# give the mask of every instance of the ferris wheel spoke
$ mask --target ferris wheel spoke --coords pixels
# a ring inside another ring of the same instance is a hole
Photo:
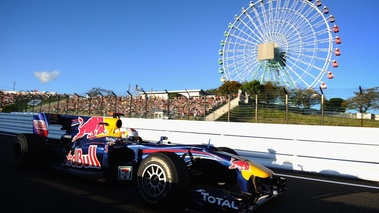
[[[253,27],[253,28],[248,27],[251,31],[256,37],[261,39],[260,42],[263,42],[263,40],[262,40],[264,36],[260,30],[258,30],[259,28],[256,24],[254,20],[250,15],[251,14],[247,13],[247,10],[243,10],[243,13],[241,14],[245,14],[245,15],[249,22],[247,23],[251,23]],[[248,26],[245,21],[244,23],[246,24],[247,28]],[[258,32],[258,34],[255,33]]]
[[[299,71],[299,72],[294,72],[297,76],[302,77],[306,76],[311,78],[315,80],[316,79],[318,78],[315,75],[308,71],[309,69],[309,67],[309,66],[313,66],[312,64],[305,61],[300,62],[304,65],[306,65],[308,68],[308,69],[305,69],[304,70],[303,66],[299,66],[298,64],[293,64],[292,68],[293,67],[298,69],[295,69]],[[314,67],[312,68],[316,68],[318,67]],[[298,73],[300,73],[301,70],[301,74]],[[319,71],[321,71],[320,69]]]
[[[317,28],[322,27],[325,23],[325,19],[320,19],[319,14],[315,13],[310,19],[309,17],[310,23],[313,23],[313,27],[317,29]]]
[[[239,26],[236,26],[236,28],[237,30],[248,38],[250,38],[256,43],[262,42],[261,40],[257,40],[261,37],[255,33],[255,30],[251,29],[248,25],[247,23],[242,20],[239,20],[239,22],[245,26],[249,31],[247,32],[243,31]],[[252,36],[248,33],[251,33],[255,36]],[[246,41],[248,41],[247,38]],[[234,36],[234,33],[233,34]]]
[[[259,35],[257,35],[253,29],[249,29],[253,34],[253,36],[248,34],[248,32],[245,32],[241,27],[240,29],[239,25],[235,25],[234,27],[233,25],[233,31],[231,31],[229,36],[232,36],[239,39],[242,39],[242,37],[238,35],[241,34],[243,35],[247,38],[243,38],[244,41],[251,43],[257,43],[261,42]],[[245,22],[240,22],[242,23],[246,26],[247,26]],[[252,40],[248,40],[249,37]]]
[[[304,75],[299,75],[298,71],[297,71],[292,68],[290,69],[292,74],[297,77],[295,81],[297,86],[298,83],[296,83],[300,81],[308,87],[309,87],[312,85],[310,84],[306,81],[304,79]]]
[[[267,36],[269,33],[269,27],[267,17],[268,19],[264,5],[264,3],[262,0],[259,4],[259,9],[261,10],[262,24],[262,29],[265,29]]]
[[[264,29],[264,25],[265,26],[261,19],[258,11],[256,6],[255,5],[251,5],[253,6],[249,6],[252,8],[252,12],[253,11],[255,16],[254,16],[258,22],[258,27],[256,29],[260,31],[262,30],[260,29]],[[262,34],[262,39],[265,40],[266,40],[266,35],[264,34]]]

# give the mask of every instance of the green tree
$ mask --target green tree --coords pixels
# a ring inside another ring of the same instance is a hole
[[[355,110],[361,113],[365,113],[369,110],[378,110],[379,108],[379,87],[372,87],[374,88],[362,89],[360,90],[362,91],[354,92],[355,96],[352,97],[347,100],[347,109]]]
[[[243,91],[241,92],[245,92],[249,95],[256,94],[260,94],[258,93],[262,92],[264,87],[260,83],[258,80],[254,80],[243,84],[240,89]]]
[[[324,110],[327,111],[341,112],[345,112],[346,111],[346,107],[345,100],[341,98],[332,98],[328,100],[325,100],[324,106]]]
[[[271,82],[266,82],[263,86],[263,93],[261,95],[261,99],[263,99],[267,101],[268,102],[273,102],[279,97],[280,87],[279,87]]]
[[[238,90],[241,88],[242,84],[236,81],[226,81],[218,88],[218,92],[222,95],[233,94],[238,94]]]
[[[269,102],[273,102],[278,98],[279,98],[281,94],[282,88],[278,86],[271,82],[266,82],[266,83],[262,85],[258,80],[253,80],[253,81],[243,84],[241,88],[242,92],[246,92],[249,95],[257,94],[258,95],[260,100],[266,101]]]
[[[313,106],[320,103],[320,98],[319,100],[320,94],[313,89],[294,89],[290,91],[289,96],[289,102],[293,104],[295,107],[299,108],[301,107],[309,109]]]

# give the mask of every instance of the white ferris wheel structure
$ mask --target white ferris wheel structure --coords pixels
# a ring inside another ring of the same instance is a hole
[[[251,1],[246,8],[242,8],[241,12],[235,16],[233,21],[229,23],[228,30],[224,32],[224,38],[221,42],[221,48],[219,52],[219,72],[222,76],[220,81],[237,81],[241,83],[257,80],[262,83],[269,82],[288,88],[312,88],[319,87],[323,89],[327,88],[327,81],[334,78],[332,70],[338,67],[337,57],[341,55],[339,46],[341,39],[338,34],[340,29],[335,22],[335,18],[330,12],[328,7],[323,5],[322,0],[258,0],[255,2]]]

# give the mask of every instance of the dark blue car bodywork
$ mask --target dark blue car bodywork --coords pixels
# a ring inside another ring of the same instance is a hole
[[[138,185],[140,193],[143,199],[150,204],[163,205],[170,202],[178,202],[179,196],[183,201],[183,209],[193,212],[251,212],[263,203],[285,191],[285,179],[276,175],[270,170],[265,167],[241,157],[231,149],[224,147],[214,147],[208,144],[190,145],[175,144],[167,143],[164,137],[157,141],[145,141],[132,129],[127,133],[120,130],[123,126],[118,113],[111,117],[37,113],[33,117],[33,134],[24,134],[18,135],[13,145],[12,154],[12,160],[15,165],[20,167],[30,165],[36,160],[45,162],[49,166],[59,170],[99,181],[118,180],[135,181]],[[49,139],[49,128],[54,125],[58,125],[62,131],[61,139]],[[24,150],[26,145],[29,150]]]

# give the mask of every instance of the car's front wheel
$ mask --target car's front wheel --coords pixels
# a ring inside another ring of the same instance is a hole
[[[159,152],[148,155],[141,163],[137,172],[137,180],[139,192],[144,200],[150,204],[161,206],[168,204],[171,206],[178,203],[177,207],[181,206],[185,201],[187,192],[190,186],[190,172],[182,158],[175,153],[165,152]]]

